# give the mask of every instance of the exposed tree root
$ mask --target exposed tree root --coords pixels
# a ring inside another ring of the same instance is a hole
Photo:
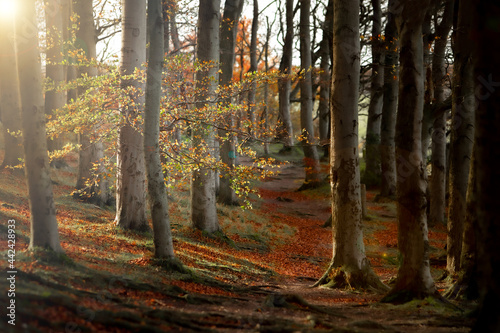
[[[346,267],[336,267],[332,261],[329,267],[323,275],[312,287],[320,287],[318,286],[329,288],[348,289],[369,290],[378,293],[383,293],[388,291],[389,287],[382,283],[376,274],[371,269],[367,264],[362,270],[353,270]]]

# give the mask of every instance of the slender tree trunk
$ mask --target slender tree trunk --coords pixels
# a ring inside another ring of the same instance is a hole
[[[262,119],[264,146],[264,153],[267,157],[270,154],[269,149],[268,133],[269,125],[269,83],[267,80],[264,84],[264,108],[263,112]],[[266,17],[266,27],[267,25],[266,34],[266,41],[264,47],[264,54],[265,72],[267,76],[269,72],[269,44],[271,36],[271,31],[272,27],[269,23],[269,17]]]
[[[21,113],[20,94],[20,90],[18,74],[18,69],[14,43],[9,38],[14,32],[14,23],[13,19],[4,18],[0,23],[0,46],[2,50],[2,54],[0,57],[0,99],[2,103],[0,110],[3,127],[4,147],[4,158],[0,169],[5,167],[18,165],[22,156],[21,138],[15,135],[21,128],[21,121],[20,117]]]
[[[280,64],[280,72],[287,76],[279,79],[278,83],[279,105],[279,137],[283,140],[284,150],[290,150],[293,145],[293,129],[290,112],[290,103],[291,81],[290,77],[288,77],[292,72],[293,43],[294,31],[294,25],[293,20],[294,16],[293,7],[293,0],[286,0],[286,31],[283,49],[283,53]]]
[[[385,29],[385,41],[386,45],[385,58],[383,108],[382,108],[380,153],[381,159],[381,170],[382,174],[380,196],[388,198],[396,197],[396,177],[395,142],[394,143],[398,94],[398,83],[399,79],[398,58],[398,49],[399,45],[394,11],[390,11],[388,17]],[[394,9],[398,0],[389,0],[389,9]]]
[[[164,31],[164,23],[162,13],[161,0],[148,0],[148,16],[149,42],[150,42],[145,105],[144,120],[144,145],[145,161],[148,185],[149,201],[153,224],[155,255],[156,258],[165,258],[169,259],[174,257],[173,245],[169,219],[167,195],[160,156],[159,136],[160,120],[160,102],[162,94],[162,76],[164,57],[164,41],[163,37]]]
[[[432,138],[432,156],[431,160],[432,170],[432,175],[429,186],[430,188],[430,202],[429,225],[445,225],[446,187],[446,120],[448,112],[441,112],[438,114],[434,115]],[[434,51],[432,63],[432,76],[434,91],[434,97],[433,104],[440,104],[444,102],[445,98],[445,86],[447,78],[445,58],[448,39],[453,20],[453,14],[454,0],[447,0],[445,4],[445,8],[442,19],[436,29],[436,33]]]
[[[253,16],[251,30],[250,53],[250,67],[248,72],[253,73],[258,70],[257,57],[257,40],[259,21],[259,15],[258,0],[253,0]],[[255,102],[257,86],[255,81],[250,83],[248,95],[248,118],[250,123],[249,132],[250,136],[255,136],[257,128],[256,117],[256,111]]]
[[[360,57],[359,22],[359,1],[334,0],[334,29],[333,46],[334,58],[332,72],[333,81],[332,86],[331,107],[332,111],[331,124],[332,129],[330,162],[331,174],[333,238],[333,257],[329,268],[316,285],[325,284],[331,287],[371,288],[381,290],[386,289],[372,270],[366,257],[363,240],[362,223],[362,211],[360,193],[359,155],[358,148],[358,109]]]
[[[208,0],[200,2],[199,10],[198,29],[198,39],[197,58],[200,63],[211,63],[210,68],[197,72],[196,77],[197,101],[198,99],[197,108],[209,107],[210,100],[214,99],[215,92],[218,84],[219,40],[220,0]],[[191,212],[191,219],[194,227],[207,232],[212,233],[220,230],[217,216],[215,190],[215,175],[214,171],[206,166],[202,166],[199,170],[193,172],[193,180],[191,186],[192,203]],[[215,152],[215,130],[209,126],[201,126],[193,132],[193,147],[198,147],[203,141],[206,146],[209,155],[214,156]]]
[[[221,71],[219,75],[219,84],[226,87],[232,83],[234,63],[235,63],[235,48],[238,25],[244,2],[243,0],[226,0],[225,4],[223,17],[220,28],[220,65]],[[223,130],[219,130],[219,137],[223,138],[227,136],[227,139],[222,141],[220,145],[220,156],[221,160],[230,171],[237,161],[236,156],[236,136],[231,131],[235,126],[235,116],[231,113],[226,119],[227,123],[225,124],[229,131]],[[231,180],[229,172],[221,172],[218,197],[219,202],[226,205],[238,205],[237,197],[231,186]],[[231,98],[227,98],[224,102],[227,105],[231,103]]]
[[[40,57],[38,49],[38,35],[34,33],[25,33],[27,26],[36,27],[36,5],[35,0],[21,0],[17,1],[19,7],[16,28],[16,43],[18,55],[19,83],[22,88],[20,93],[22,108],[22,125],[25,165],[25,170],[28,188],[31,220],[31,233],[29,249],[33,250],[38,247],[48,248],[56,252],[63,252],[60,244],[53,193],[47,149],[44,106]]]
[[[380,146],[381,118],[383,103],[384,69],[383,63],[384,59],[383,44],[381,39],[382,33],[382,13],[380,0],[371,0],[373,9],[372,24],[372,72],[370,93],[371,97],[368,112],[366,139],[366,168],[362,182],[369,186],[376,185],[380,183],[381,168],[380,163]]]
[[[425,92],[424,97],[424,108],[422,122],[422,133],[421,137],[422,145],[422,158],[425,164],[427,164],[428,156],[428,151],[430,146],[433,120],[432,109],[433,93],[434,93],[432,77],[432,59],[431,46],[433,41],[431,37],[432,33],[432,15],[430,9],[428,9],[422,26],[422,34],[424,46],[423,48],[424,58],[423,57],[425,74],[424,85]],[[423,171],[427,174],[426,170]]]
[[[132,96],[135,106],[129,105],[122,106],[122,115],[123,119],[119,134],[116,195],[117,208],[115,221],[118,227],[125,229],[140,230],[150,230],[145,214],[146,202],[145,169],[142,129],[135,128],[133,124],[141,113],[144,103],[144,96],[136,94]],[[122,75],[130,75],[146,61],[146,0],[123,0],[122,5],[123,10],[122,23],[122,58],[120,68]],[[121,84],[122,88],[132,87],[143,90],[145,85],[137,80],[123,78]]]
[[[424,171],[425,165],[422,159],[421,137],[422,133],[421,123],[424,106],[424,79],[422,25],[429,1],[417,2],[408,0],[404,2],[401,12],[396,19],[400,40],[400,72],[399,97],[404,103],[399,102],[396,127],[396,146],[398,214],[398,246],[401,256],[401,260],[395,285],[383,300],[387,302],[405,302],[415,298],[423,298],[433,295],[438,295],[430,272],[428,232],[426,214],[426,176]]]
[[[301,121],[301,143],[304,151],[305,179],[304,184],[300,187],[303,189],[317,186],[321,183],[320,172],[319,158],[316,146],[316,142],[314,134],[313,117],[313,102],[314,98],[312,90],[312,65],[311,52],[310,29],[310,0],[301,0],[300,17],[300,40],[301,68],[304,72],[301,76],[300,82],[301,102],[300,123]]]
[[[475,116],[475,144],[477,163],[477,208],[476,212],[478,220],[477,232],[479,283],[480,289],[479,316],[472,330],[473,333],[486,332],[500,332],[500,308],[497,303],[500,296],[499,282],[500,278],[500,253],[498,249],[498,241],[500,237],[500,225],[496,208],[500,205],[498,190],[500,186],[500,178],[497,173],[500,168],[500,136],[498,132],[500,125],[500,74],[498,63],[500,56],[500,43],[491,42],[497,40],[500,30],[498,19],[500,12],[500,3],[495,0],[473,0],[472,4],[474,9],[470,14],[473,18],[471,39],[476,43],[473,56],[475,68],[474,76],[476,84],[476,95],[478,105]]]
[[[101,206],[109,203],[110,199],[109,183],[104,176],[104,169],[103,162],[104,152],[103,143],[99,141],[95,141],[90,138],[92,134],[86,133],[79,133],[79,140],[80,147],[79,154],[79,163],[75,195],[74,196],[85,201]],[[88,61],[96,60],[96,34],[94,26],[93,11],[92,0],[81,0],[74,3],[74,8],[80,19],[80,27],[77,33],[80,48],[84,51]],[[96,66],[81,66],[77,68],[80,77],[85,76],[92,78],[98,75]],[[93,171],[94,165],[98,165],[98,169]],[[78,89],[80,94],[84,93],[84,90]],[[97,177],[97,181],[92,180]],[[98,130],[94,128],[94,132]]]

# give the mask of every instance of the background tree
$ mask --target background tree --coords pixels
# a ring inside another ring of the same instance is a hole
[[[324,284],[331,287],[341,288],[345,287],[383,290],[387,290],[372,270],[366,256],[363,240],[360,189],[360,181],[358,143],[358,109],[360,54],[359,25],[359,1],[334,0],[333,68],[332,68],[331,123],[332,134],[331,139],[330,168],[332,199],[333,258],[330,266],[316,285]]]
[[[167,196],[166,188],[160,155],[159,139],[160,121],[160,102],[162,95],[162,77],[164,58],[164,24],[161,0],[148,0],[147,17],[150,44],[149,51],[144,119],[144,146],[145,160],[150,208],[152,217],[155,249],[154,254],[156,258],[161,258],[170,259],[174,257],[173,244],[170,227]]]
[[[197,108],[209,110],[215,102],[215,92],[218,85],[219,40],[220,0],[207,0],[200,2],[199,9],[197,47],[197,60],[204,68],[196,73],[196,90]],[[193,172],[191,187],[191,219],[194,227],[210,233],[217,232],[220,228],[218,221],[216,206],[215,179],[215,173],[213,169],[203,165]],[[212,126],[206,125],[193,130],[192,141],[194,149],[198,149],[203,141],[206,145],[207,151],[198,153],[213,159],[215,155],[215,130]]]
[[[121,88],[129,91],[133,104],[122,106],[122,122],[119,133],[116,196],[116,216],[115,221],[118,227],[125,229],[144,230],[149,230],[145,214],[146,204],[145,171],[143,146],[144,146],[141,128],[137,124],[137,117],[141,114],[144,103],[144,96],[139,91],[144,89],[144,84],[136,79],[126,78],[121,81]],[[120,67],[121,75],[131,75],[142,66],[146,59],[146,2],[142,0],[122,0],[123,11],[122,18],[122,57]]]
[[[259,11],[258,0],[253,0],[253,16],[251,28],[250,49],[250,67],[247,73],[253,73],[257,71],[258,62],[257,49],[258,32],[259,22]],[[256,136],[256,130],[258,127],[256,121],[256,111],[255,102],[257,86],[255,81],[251,81],[248,94],[248,117],[250,125],[249,128],[249,132],[251,136]]]
[[[3,51],[0,57],[0,98],[1,102],[0,115],[3,127],[3,132],[5,152],[4,157],[0,169],[5,167],[18,165],[22,156],[21,137],[15,133],[21,130],[21,122],[20,117],[21,111],[18,72],[14,41],[8,38],[14,34],[14,21],[12,16],[9,18],[4,18],[0,23],[0,46]]]
[[[22,125],[25,167],[29,196],[31,227],[31,235],[29,249],[33,250],[38,247],[47,248],[57,252],[63,251],[60,245],[52,185],[47,148],[44,105],[40,56],[38,49],[38,35],[36,30],[26,29],[26,26],[36,26],[36,0],[21,0],[17,2],[18,8],[18,17],[16,23],[16,41],[19,76],[20,92],[22,111]]]
[[[421,126],[424,104],[424,86],[422,26],[430,1],[416,2],[408,0],[400,3],[399,12],[396,19],[400,41],[400,67],[399,100],[405,102],[398,104],[395,141],[396,145],[397,187],[398,248],[401,254],[400,265],[395,284],[383,301],[405,302],[415,298],[424,298],[438,293],[430,272],[428,234],[426,214],[426,183],[425,164],[422,158]]]

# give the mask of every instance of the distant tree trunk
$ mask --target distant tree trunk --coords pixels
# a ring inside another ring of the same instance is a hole
[[[270,153],[269,151],[268,130],[269,126],[268,121],[269,123],[269,83],[267,80],[264,84],[264,108],[262,116],[262,124],[263,128],[262,129],[263,133],[264,145],[264,153],[267,157]],[[269,44],[271,36],[271,31],[272,27],[269,23],[269,17],[266,17],[266,39],[264,47],[264,58],[265,70],[266,76],[269,72]]]
[[[170,227],[166,186],[163,174],[160,156],[159,136],[160,122],[160,102],[162,94],[162,76],[164,57],[164,41],[163,37],[164,31],[164,23],[162,13],[161,0],[148,0],[148,18],[149,40],[150,44],[147,74],[147,81],[144,120],[144,147],[145,159],[148,187],[149,201],[153,224],[155,255],[156,258],[165,258],[169,259],[174,257],[172,237]]]
[[[388,198],[396,197],[396,177],[395,142],[394,143],[398,94],[398,83],[399,79],[398,60],[398,49],[399,45],[395,18],[396,14],[394,10],[398,0],[390,0],[388,7],[390,9],[385,29],[385,42],[386,46],[385,59],[383,103],[381,125],[381,142],[380,146],[381,166],[381,185],[380,196]]]
[[[14,166],[20,164],[20,158],[22,158],[22,153],[21,138],[15,135],[21,128],[21,118],[20,120],[21,110],[18,71],[14,42],[8,38],[14,33],[14,20],[4,18],[0,23],[0,47],[2,51],[0,58],[0,99],[2,104],[0,108],[1,119],[3,127],[4,147],[4,158],[0,168],[1,169],[7,166]]]
[[[372,21],[372,38],[371,42],[372,60],[371,89],[370,87],[370,102],[368,112],[366,139],[366,168],[362,180],[366,185],[371,186],[380,184],[381,167],[380,164],[380,150],[381,118],[383,103],[384,69],[383,64],[384,60],[383,43],[381,38],[382,34],[382,13],[380,0],[371,0],[373,10]]]
[[[61,50],[63,46],[63,40],[62,38],[64,26],[63,19],[62,2],[59,0],[47,0],[45,10],[45,16],[47,40],[46,61],[46,77],[55,88],[45,92],[45,111],[46,115],[51,116],[55,110],[62,108],[66,103],[66,97],[64,91],[58,91],[57,87],[64,83],[65,79],[64,67],[62,63],[63,57]],[[49,139],[48,144],[49,151],[57,150],[62,148],[62,143],[60,139]]]
[[[103,143],[98,141],[92,142],[90,133],[79,133],[79,140],[80,147],[79,154],[79,163],[75,195],[74,196],[85,201],[101,206],[109,203],[111,195],[109,191],[109,184],[106,178],[101,174],[104,172],[103,161],[104,154],[103,149]],[[94,26],[92,0],[81,0],[74,3],[74,8],[80,19],[80,27],[77,33],[80,48],[84,51],[88,62],[96,58],[96,34]],[[77,68],[79,76],[95,77],[98,75],[96,66],[81,66]],[[93,168],[95,164],[99,165],[97,172],[93,172]],[[95,177],[97,178],[97,182],[91,180]],[[83,89],[79,89],[79,93],[83,93]]]
[[[33,250],[37,247],[47,248],[57,252],[63,252],[60,245],[50,170],[47,149],[44,106],[40,55],[38,49],[38,33],[24,33],[27,25],[36,27],[36,0],[20,0],[16,2],[19,6],[16,28],[16,42],[18,58],[19,79],[22,110],[22,125],[25,165],[25,170],[28,188],[31,220],[31,233],[29,250]]]
[[[201,63],[211,63],[210,68],[197,72],[196,79],[197,101],[198,99],[197,108],[202,108],[207,106],[210,99],[213,99],[218,84],[219,42],[220,0],[208,0],[200,2],[199,8],[198,29],[198,37],[197,60]],[[198,170],[193,172],[193,180],[191,186],[192,203],[191,210],[191,219],[194,227],[207,232],[212,233],[220,230],[216,208],[215,185],[215,172],[207,167],[203,167]],[[193,131],[193,147],[197,147],[201,144],[200,139],[207,147],[209,154],[213,156],[215,153],[215,131],[212,127],[204,126]]]
[[[445,201],[446,191],[446,120],[448,112],[439,112],[439,114],[435,114],[433,118],[432,147],[432,156],[431,160],[432,170],[432,175],[429,186],[430,188],[430,202],[429,225],[444,225],[446,199]],[[453,9],[455,0],[447,0],[446,2],[442,20],[436,28],[434,52],[432,63],[432,76],[434,91],[434,97],[433,104],[439,104],[444,102],[445,98],[445,86],[447,78],[445,58],[448,39],[453,20]]]
[[[473,56],[475,68],[474,76],[477,81],[476,95],[478,105],[475,116],[475,144],[477,163],[477,211],[478,225],[477,232],[479,284],[480,290],[479,315],[472,330],[473,333],[486,332],[500,332],[500,308],[497,303],[500,298],[500,251],[498,251],[498,241],[500,237],[500,226],[497,209],[500,205],[498,190],[500,186],[500,178],[498,174],[500,167],[500,137],[498,133],[500,126],[500,73],[498,62],[500,58],[500,44],[492,41],[497,40],[500,31],[498,21],[500,13],[500,3],[496,0],[475,0],[472,2],[474,10],[468,14],[473,15],[472,34],[472,39],[476,45]]]
[[[422,145],[422,159],[425,165],[427,165],[429,147],[430,147],[433,119],[432,110],[433,93],[434,93],[432,77],[432,59],[431,46],[433,41],[432,37],[432,13],[428,8],[422,27],[422,35],[424,46],[423,50],[424,56],[423,60],[425,73],[424,80],[424,87],[425,91],[424,96],[424,108],[422,122],[422,133],[421,137]],[[427,178],[427,170],[425,169],[424,171]]]
[[[115,222],[119,228],[137,230],[150,230],[145,214],[146,204],[145,167],[142,130],[135,128],[132,124],[142,112],[144,101],[144,95],[134,95],[135,106],[129,105],[122,106],[122,122],[119,134],[118,161],[117,168],[116,203],[117,207]],[[122,0],[123,11],[122,22],[122,57],[120,69],[122,75],[130,75],[146,61],[146,0]],[[122,88],[133,87],[143,90],[144,84],[136,80],[128,79],[121,82]]]
[[[257,40],[259,20],[259,15],[258,0],[253,0],[253,16],[251,30],[250,53],[250,67],[248,71],[249,73],[253,73],[257,71]],[[256,118],[256,110],[255,103],[256,91],[257,87],[256,82],[252,82],[249,89],[248,96],[248,116],[250,124],[249,133],[251,136],[255,136],[257,127]]]
[[[313,101],[314,97],[312,91],[312,65],[311,52],[310,29],[310,0],[301,0],[300,15],[300,42],[301,68],[304,72],[301,76],[300,82],[301,104],[300,120],[301,126],[301,143],[304,152],[305,178],[304,184],[300,187],[303,189],[317,186],[321,183],[319,159],[315,141],[313,121]]]
[[[232,83],[234,63],[235,63],[235,48],[238,25],[244,2],[243,0],[225,0],[224,12],[220,27],[220,65],[219,84],[226,87]],[[219,130],[219,137],[227,137],[227,139],[222,141],[220,145],[220,157],[222,162],[226,165],[228,169],[232,169],[237,161],[236,156],[236,136],[231,131],[235,126],[235,116],[231,114],[226,117],[227,123],[225,124],[229,129],[229,131],[223,130]],[[229,173],[222,171],[219,185],[218,200],[221,203],[227,205],[238,205],[237,197],[231,186],[231,179]],[[223,103],[231,104],[231,98],[227,98]]]
[[[331,174],[333,238],[333,255],[331,263],[323,277],[315,284],[338,288],[350,287],[354,288],[386,290],[385,286],[380,281],[371,268],[364,249],[361,213],[359,160],[358,141],[358,109],[360,56],[359,21],[359,0],[352,1],[334,0],[334,29],[333,46],[334,58],[332,70],[333,81],[332,86],[331,107],[332,111],[331,124],[332,129],[330,162]]]
[[[284,150],[289,150],[293,145],[293,129],[290,112],[290,103],[291,81],[290,77],[284,77],[279,79],[278,83],[279,105],[279,122],[280,124],[278,129],[279,133],[278,136],[283,140]],[[286,31],[283,49],[283,53],[280,64],[280,72],[286,75],[290,75],[292,71],[293,43],[294,31],[294,24],[293,20],[294,16],[293,4],[293,0],[286,0]]]
[[[421,123],[424,105],[424,86],[422,24],[430,1],[415,2],[410,0],[404,2],[396,21],[400,38],[400,69],[399,100],[405,102],[398,105],[396,129],[396,145],[398,214],[398,246],[401,256],[401,260],[395,285],[382,301],[389,302],[406,302],[415,298],[423,298],[433,295],[439,296],[430,272],[428,232],[426,214],[426,184],[425,165],[422,159],[421,137],[422,133]]]
[[[472,28],[470,12],[474,10],[469,3],[462,0],[459,4],[457,25],[454,32],[454,62],[452,96],[452,119],[450,149],[450,190],[448,224],[447,253],[447,271],[452,276],[460,270],[461,265],[460,261],[461,255],[463,237],[466,215],[466,200],[470,163],[474,138],[474,110],[475,106],[473,68],[471,55],[472,49],[470,34]]]

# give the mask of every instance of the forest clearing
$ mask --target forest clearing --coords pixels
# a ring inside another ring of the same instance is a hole
[[[304,178],[300,158],[287,164],[275,178],[256,184],[262,198],[253,197],[254,209],[242,211],[238,208],[218,207],[225,238],[212,237],[190,228],[187,222],[187,193],[171,193],[170,209],[173,237],[177,256],[185,266],[186,272],[171,272],[153,263],[153,247],[151,234],[121,231],[113,225],[114,211],[72,200],[70,193],[74,182],[76,163],[74,155],[67,168],[53,172],[62,246],[66,255],[58,258],[49,253],[34,258],[26,251],[29,240],[29,217],[25,186],[20,172],[3,170],[0,182],[0,219],[16,219],[17,235],[17,265],[16,298],[18,315],[14,329],[1,320],[2,332],[287,332],[469,332],[473,320],[469,316],[475,302],[443,304],[431,299],[417,300],[401,306],[378,303],[383,295],[369,290],[310,288],[327,267],[331,257],[331,231],[323,226],[330,213],[328,182],[320,189],[297,192]],[[395,202],[374,203],[375,191],[367,191],[367,217],[363,223],[367,255],[375,271],[386,284],[395,278],[398,266]],[[446,235],[444,227],[430,231],[432,273],[437,280],[444,271]],[[441,292],[449,286],[443,282],[437,282]],[[0,246],[7,248],[7,240],[2,238]],[[0,286],[5,290],[6,280],[2,279]],[[7,229],[2,225],[2,235]]]

